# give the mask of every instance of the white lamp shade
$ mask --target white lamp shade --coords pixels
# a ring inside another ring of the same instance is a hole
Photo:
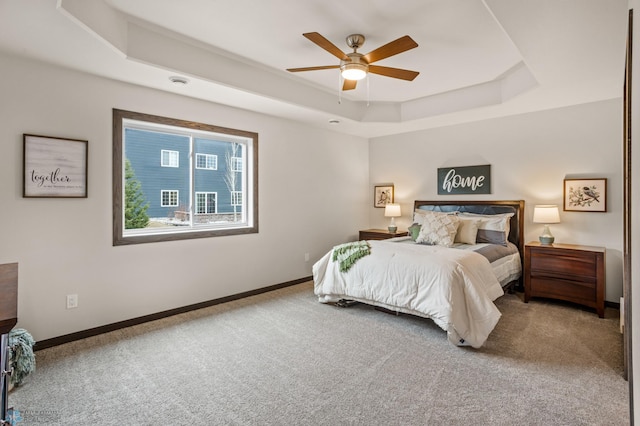
[[[560,223],[559,211],[557,205],[537,205],[534,207],[533,220],[534,223],[541,223],[545,224]]]
[[[385,211],[384,216],[387,217],[400,217],[401,215],[401,209],[399,204],[390,203],[392,204],[387,204],[385,207]]]

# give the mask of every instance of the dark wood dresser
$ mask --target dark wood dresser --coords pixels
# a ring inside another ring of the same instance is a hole
[[[542,297],[563,300],[594,308],[599,316],[604,317],[605,278],[605,258],[606,248],[599,247],[565,244],[542,245],[538,242],[530,242],[525,245],[524,272],[524,301],[528,302],[533,297]]]

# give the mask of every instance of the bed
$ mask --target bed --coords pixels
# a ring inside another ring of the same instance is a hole
[[[411,314],[431,319],[446,332],[450,342],[459,346],[482,347],[500,318],[501,314],[493,302],[505,292],[521,285],[522,268],[524,200],[507,200],[502,201],[415,201],[409,236],[381,240],[361,241],[343,244],[335,247],[313,265],[314,291],[320,302],[345,306],[359,302],[375,306],[391,312]]]

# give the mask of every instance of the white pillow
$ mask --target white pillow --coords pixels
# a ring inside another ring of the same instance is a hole
[[[413,223],[416,223],[421,226],[424,221],[424,216],[429,213],[431,212],[426,210],[415,209],[414,212],[414,218]]]
[[[422,225],[425,216],[431,214],[437,214],[456,215],[459,213],[455,211],[451,212],[442,212],[427,210],[420,209],[416,209],[415,208],[414,213],[413,223],[417,223],[418,225]]]
[[[470,244],[476,244],[476,239],[479,227],[481,220],[473,218],[459,217],[459,226],[456,234],[453,242],[459,243]]]
[[[416,240],[416,243],[435,245],[441,245],[449,247],[453,245],[455,236],[459,225],[459,218],[455,215],[443,213],[426,211],[423,215],[423,222],[421,226],[420,232]]]
[[[510,228],[510,219],[515,213],[508,213],[492,215],[486,215],[470,213],[460,213],[460,218],[473,218],[480,219],[476,239],[476,243],[484,243],[499,244],[505,246],[507,245]]]

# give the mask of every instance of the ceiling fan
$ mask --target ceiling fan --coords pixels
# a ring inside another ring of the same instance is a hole
[[[364,55],[356,51],[364,44],[365,38],[362,34],[350,34],[346,39],[347,46],[354,49],[352,53],[345,53],[323,36],[316,32],[302,34],[306,38],[341,60],[339,65],[332,65],[286,69],[290,72],[295,72],[332,69],[340,69],[344,79],[343,90],[351,90],[356,88],[357,81],[363,79],[369,73],[410,81],[418,76],[419,72],[403,69],[372,65],[373,63],[419,46],[412,38],[406,35],[384,45]]]

